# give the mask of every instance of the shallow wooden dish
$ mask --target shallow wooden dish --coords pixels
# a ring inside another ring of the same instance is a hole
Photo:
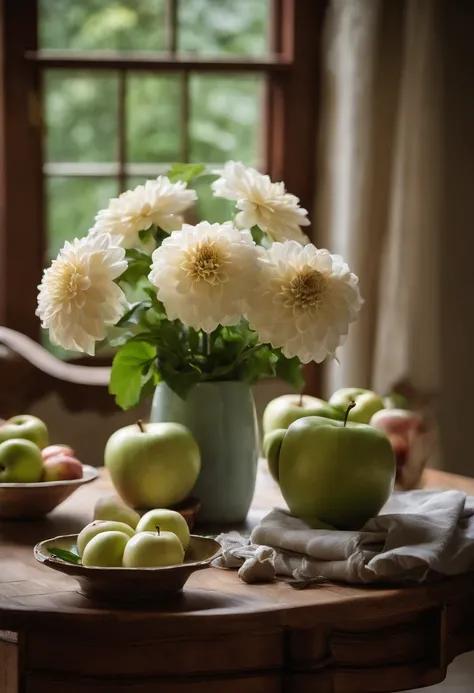
[[[0,483],[0,520],[36,519],[45,516],[71,495],[78,488],[95,480],[98,476],[98,470],[88,465],[83,465],[83,477],[79,479],[49,482],[27,483]]]
[[[34,553],[36,560],[53,569],[67,574],[76,579],[80,586],[80,593],[97,601],[132,603],[154,601],[179,592],[183,589],[185,583],[193,572],[207,568],[220,551],[220,545],[212,538],[191,535],[191,543],[185,555],[184,564],[159,568],[110,568],[86,567],[70,563],[51,555],[47,549],[55,547],[70,550],[76,545],[78,535],[64,535],[41,542],[34,547]]]

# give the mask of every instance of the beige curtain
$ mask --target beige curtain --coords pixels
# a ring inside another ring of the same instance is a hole
[[[325,395],[343,385],[370,387],[384,393],[395,387],[429,399],[439,388],[438,224],[440,217],[440,62],[438,0],[333,0],[327,22],[324,62],[324,110],[319,148],[317,206],[316,214],[319,244],[341,254],[360,278],[361,291],[365,301],[360,317],[339,354],[340,363],[333,362],[325,369]]]

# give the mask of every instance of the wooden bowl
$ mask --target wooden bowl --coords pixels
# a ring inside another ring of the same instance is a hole
[[[220,544],[212,538],[191,535],[190,546],[186,552],[183,564],[156,568],[112,568],[86,567],[79,564],[72,564],[50,554],[48,549],[53,547],[70,550],[77,544],[77,535],[65,535],[41,542],[34,547],[34,553],[36,560],[53,569],[74,577],[80,586],[80,592],[85,596],[98,601],[130,603],[155,601],[180,592],[193,572],[207,568],[220,552]]]
[[[25,519],[35,519],[45,516],[72,494],[77,488],[94,480],[98,477],[98,470],[88,465],[83,465],[83,477],[79,479],[47,482],[29,483],[0,483],[0,520]]]

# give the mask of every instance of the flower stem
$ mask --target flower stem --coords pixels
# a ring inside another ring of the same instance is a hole
[[[204,355],[209,356],[211,353],[211,342],[210,335],[207,333],[203,331],[203,351]]]

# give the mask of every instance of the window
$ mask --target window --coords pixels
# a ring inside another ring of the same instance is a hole
[[[269,172],[274,179],[284,179],[289,190],[300,197],[302,204],[311,210],[314,181],[315,139],[317,127],[320,36],[326,1],[266,0],[62,0],[3,0],[1,7],[1,62],[0,195],[1,203],[0,240],[0,301],[1,323],[38,339],[41,331],[35,313],[37,288],[44,267],[67,239],[86,233],[98,208],[113,195],[165,170],[172,161],[198,161],[213,165],[234,157]],[[210,199],[196,212],[202,217],[225,218],[225,201]]]

